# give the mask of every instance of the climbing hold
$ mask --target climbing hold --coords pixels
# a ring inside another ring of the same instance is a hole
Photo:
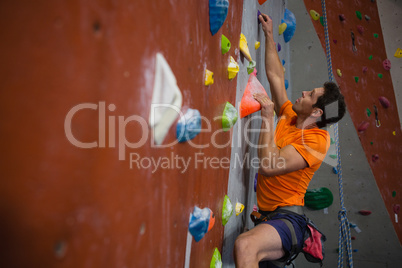
[[[255,174],[254,183],[254,192],[256,192],[258,177],[258,173]]]
[[[386,71],[387,69],[387,71],[391,69],[391,61],[389,59],[385,59],[383,62],[383,66]]]
[[[247,43],[246,37],[241,32],[240,38],[240,42],[239,47],[240,45],[240,50],[249,62],[252,61],[252,60]]]
[[[319,17],[321,18],[319,19],[322,26],[324,26],[324,18],[323,17]]]
[[[289,86],[289,83],[287,79],[286,78],[284,82],[285,84],[285,89],[287,90]]]
[[[232,215],[233,211],[233,207],[231,203],[230,198],[226,195],[225,195],[223,203],[222,214],[222,222],[223,226],[225,226],[229,219]]]
[[[352,235],[351,240],[356,240],[356,238],[357,237],[353,236]]]
[[[366,22],[367,20],[368,22],[371,18],[367,15],[365,15]]]
[[[226,102],[222,117],[222,127],[224,131],[229,131],[233,126],[236,123],[238,116],[236,108],[229,102]]]
[[[335,142],[333,138],[330,138],[330,145],[334,144]]]
[[[353,249],[353,252],[358,252],[358,249]]]
[[[392,133],[395,137],[396,135],[396,131],[393,131]]]
[[[253,211],[258,211],[258,207],[254,204],[253,207]]]
[[[334,174],[338,174],[338,171],[336,167],[332,167],[334,168],[332,170]]]
[[[201,118],[200,113],[198,110],[194,109],[188,109],[184,116],[181,116],[177,124],[176,131],[176,137],[179,143],[186,142],[186,141],[194,139],[201,131]]]
[[[376,123],[376,127],[380,127],[381,125],[380,121],[378,117],[378,110],[376,106],[377,105],[372,105],[374,106],[374,110]]]
[[[228,79],[230,80],[234,78],[236,76],[239,71],[239,66],[238,64],[232,56],[230,56],[230,62],[228,66]]]
[[[375,143],[371,142],[369,143],[372,145]]]
[[[255,44],[255,49],[257,50],[260,46],[260,42],[256,41]]]
[[[318,13],[314,10],[310,10],[310,14],[313,20],[315,20],[315,21],[319,19],[320,18],[320,14]]]
[[[394,57],[399,58],[401,58],[402,56],[402,49],[398,48],[397,47],[396,53],[395,51]]]
[[[258,80],[256,76],[256,68],[255,70],[250,76],[245,90],[240,104],[240,118],[243,118],[248,115],[258,111],[262,108],[259,102],[254,99],[253,94],[260,93],[265,94],[268,98],[268,96],[265,90],[261,84]]]
[[[374,154],[373,156],[372,154],[372,162],[376,162],[379,158],[379,155],[378,154]]]
[[[325,187],[321,187],[323,188],[311,189],[307,189],[304,200],[305,200],[305,206],[309,208],[314,210],[318,210],[326,208],[333,204],[333,195],[331,191],[327,188]]]
[[[210,264],[210,268],[221,268],[222,266],[222,264],[221,255],[218,249],[216,248],[215,247],[214,251]]]
[[[193,212],[190,214],[189,231],[194,238],[196,242],[200,241],[205,235],[207,232],[211,230],[214,225],[215,221],[215,217],[212,211],[208,208],[201,209],[196,206],[195,205]]]
[[[283,34],[283,33],[286,29],[287,28],[287,24],[285,23],[281,23],[278,28],[278,31],[279,35]]]
[[[358,132],[362,133],[362,132],[366,131],[370,124],[368,122],[364,121],[363,121],[359,124],[358,128]]]
[[[282,65],[286,65],[284,64],[286,63],[284,59],[282,61]]]
[[[214,82],[213,72],[212,72],[207,69],[205,69],[204,83],[206,87],[207,86],[212,85]]]
[[[248,74],[251,74],[254,70],[256,66],[256,62],[252,60],[253,61],[250,61],[247,67],[247,70]]]
[[[370,109],[368,108],[366,108],[366,112],[368,117],[370,117],[371,113]]]
[[[156,67],[152,100],[152,102],[149,120],[149,124],[151,128],[155,144],[160,145],[163,141],[172,125],[175,121],[182,105],[182,95],[180,89],[178,88],[176,79],[169,65],[161,53],[157,53],[156,58]],[[175,107],[175,109],[171,108]]]
[[[209,0],[209,14],[210,30],[212,34],[212,35],[216,34],[223,24],[227,16],[229,4],[229,0]]]
[[[362,15],[360,11],[356,11],[356,15],[359,20],[363,19],[362,18]]]
[[[380,98],[379,96],[379,101],[384,108],[389,108],[390,104],[390,102],[386,97],[382,96]]]
[[[236,213],[236,217],[237,216],[242,213],[244,209],[244,205],[238,202],[237,201],[235,209]]]
[[[362,68],[362,72],[365,73],[368,71],[368,67],[364,66]]]
[[[355,76],[354,79],[357,84],[359,80],[359,77]]]
[[[333,39],[334,44],[337,44],[337,40],[335,39]]]
[[[283,33],[285,42],[289,42],[293,36],[296,29],[296,19],[294,15],[291,11],[286,8],[285,7],[284,19],[280,22],[285,23],[286,23],[287,26],[285,32]]]
[[[258,0],[259,4],[261,5],[267,1],[268,0]]]
[[[371,54],[369,57],[369,60],[372,60],[373,56]]]
[[[340,69],[336,69],[338,70],[336,71],[338,76],[341,77],[342,77],[342,73]]]
[[[393,191],[392,193],[392,197],[395,197],[396,195],[396,191]]]
[[[340,14],[339,17],[340,21],[345,21],[346,19],[345,15],[344,14]]]
[[[375,33],[372,35],[376,38],[378,38],[380,36],[376,33]]]
[[[261,22],[259,19],[259,17],[261,14],[261,13],[258,9],[257,16],[257,20],[259,25]]]
[[[378,75],[379,78],[383,78],[383,76],[380,72]]]
[[[223,54],[227,53],[230,49],[231,47],[231,43],[226,36],[222,34],[221,39],[221,50],[222,54]]]
[[[283,71],[285,74],[286,70],[285,67],[283,67]],[[285,88],[286,86],[286,80],[285,82]]]
[[[281,46],[279,42],[277,45],[277,49],[279,53],[281,50]]]
[[[395,222],[398,223],[398,215],[400,211],[400,205],[398,204],[394,204],[393,206],[393,210],[395,214]]]
[[[336,154],[333,154],[329,155],[332,159],[337,159],[337,155]]]
[[[364,33],[364,29],[363,26],[359,25],[358,24],[357,29],[360,34],[363,34]]]
[[[367,216],[371,214],[372,212],[368,210],[360,210],[359,213],[364,216]]]

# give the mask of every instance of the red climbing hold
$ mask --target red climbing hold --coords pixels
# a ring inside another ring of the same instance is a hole
[[[379,101],[384,108],[388,108],[390,106],[390,102],[386,97],[382,96],[380,98],[379,96]]]
[[[365,66],[362,68],[362,72],[365,73],[368,71],[368,67],[366,66]]]
[[[358,132],[362,133],[362,132],[366,131],[369,126],[369,123],[365,121],[362,121],[358,127]]]
[[[240,108],[240,117],[243,118],[248,115],[258,111],[262,108],[259,102],[254,99],[253,94],[257,93],[261,93],[266,95],[267,96],[268,96],[265,90],[261,84],[258,80],[256,76],[256,68],[253,73],[251,73],[244,93],[241,101]]]
[[[354,236],[351,237],[352,240],[356,240],[356,237]]]
[[[261,5],[267,1],[268,0],[258,0],[259,4]]]
[[[346,20],[346,18],[344,14],[340,14],[339,17],[340,21],[342,21]]]
[[[385,59],[383,62],[383,66],[385,70],[389,71],[391,68],[391,63],[389,59]]]
[[[358,212],[362,215],[367,216],[371,214],[372,212],[368,210],[361,210]]]
[[[375,162],[379,159],[379,155],[377,154],[373,155],[372,156],[372,161]]]
[[[400,210],[400,205],[398,204],[394,204],[393,206],[393,210],[395,214],[399,214]]]
[[[360,34],[363,34],[364,33],[364,29],[363,26],[359,25],[358,24],[357,29]]]

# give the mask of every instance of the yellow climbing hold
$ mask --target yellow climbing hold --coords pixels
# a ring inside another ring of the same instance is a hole
[[[213,72],[212,72],[207,69],[205,71],[205,86],[208,86],[213,84],[214,82]]]
[[[393,135],[395,136],[396,135],[396,131],[393,131]]]
[[[242,213],[244,209],[244,205],[238,202],[237,201],[235,210],[236,212],[236,216],[237,216]]]
[[[395,51],[394,57],[398,58],[402,58],[402,49],[401,48],[397,48],[396,53]]]
[[[260,46],[260,42],[256,41],[255,44],[255,49],[257,50]]]
[[[234,78],[237,74],[239,71],[239,66],[238,64],[232,56],[230,56],[230,62],[228,66],[228,77],[230,80]]]
[[[336,71],[338,76],[341,77],[342,77],[342,73],[340,69],[336,69],[338,70]]]
[[[320,14],[318,13],[314,10],[310,10],[310,14],[312,18],[312,19],[316,21],[320,19]]]
[[[287,24],[285,23],[283,23],[279,25],[279,35],[280,35],[286,30],[287,26]]]
[[[247,60],[251,62],[252,60],[247,43],[246,37],[241,32],[240,41],[240,50],[246,58]]]
[[[286,70],[285,67],[283,67],[283,71],[285,74]]]

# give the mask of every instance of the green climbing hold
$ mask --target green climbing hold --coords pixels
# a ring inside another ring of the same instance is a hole
[[[222,264],[221,255],[218,249],[216,248],[215,247],[214,251],[210,264],[210,268],[221,268],[222,266]]]
[[[378,38],[380,36],[376,33],[373,34],[375,38]]]
[[[359,79],[359,77],[355,76],[354,78],[356,83],[358,83]]]
[[[360,11],[356,11],[356,15],[359,20],[362,20],[362,15]]]
[[[232,215],[233,211],[233,207],[231,203],[230,198],[226,195],[225,195],[223,203],[222,214],[222,223],[224,227],[227,223],[229,219]]]
[[[333,154],[329,155],[332,159],[337,159],[337,155],[336,154]]]
[[[320,22],[322,25],[323,27],[324,25],[324,21],[323,17],[320,17]]]
[[[227,53],[230,49],[231,47],[231,43],[228,39],[227,37],[222,34],[221,39],[221,50],[222,54],[223,54]]]
[[[333,202],[333,195],[331,191],[327,188],[325,187],[321,187],[323,188],[319,188],[310,190],[308,189],[306,192],[304,200],[305,200],[305,206],[311,209],[316,210],[323,209],[329,207]]]
[[[371,113],[370,109],[368,108],[367,107],[366,112],[368,117],[370,117]]]
[[[371,142],[369,143],[372,145],[375,143]]]
[[[383,76],[380,72],[378,75],[379,78],[383,78]]]
[[[371,54],[369,57],[369,60],[372,60],[373,56]]]
[[[251,74],[254,70],[256,66],[256,62],[252,60],[253,61],[250,61],[247,67],[247,70],[248,74]]]
[[[331,145],[335,143],[335,142],[332,137],[330,140],[330,143]]]
[[[236,122],[238,118],[238,114],[236,109],[231,103],[227,102],[226,103],[222,117],[222,127],[224,131],[229,131],[233,126]]]
[[[392,193],[392,197],[395,197],[396,195],[396,191],[393,191]]]

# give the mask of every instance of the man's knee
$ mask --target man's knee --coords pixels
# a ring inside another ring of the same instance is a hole
[[[250,236],[244,233],[240,235],[236,239],[234,247],[234,252],[237,257],[241,256],[245,256],[250,257],[256,256],[256,254],[253,254],[253,247],[250,238]]]

